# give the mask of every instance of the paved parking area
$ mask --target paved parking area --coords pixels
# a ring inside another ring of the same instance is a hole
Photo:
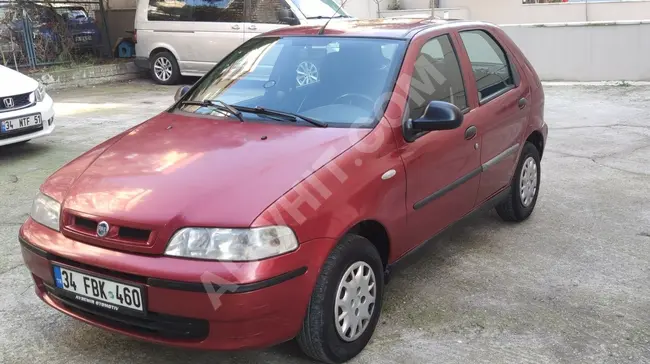
[[[373,341],[355,363],[650,363],[650,102],[650,86],[548,86],[546,119],[550,126],[548,146],[544,156],[541,192],[536,211],[527,222],[517,225],[503,223],[492,213],[475,219],[444,236],[396,273],[387,290],[385,310]],[[40,183],[57,168],[99,142],[158,113],[171,103],[175,88],[151,85],[145,81],[55,92],[58,130],[51,137],[33,141],[23,146],[0,148],[0,363],[8,363],[270,363],[305,363],[293,341],[264,351],[217,353],[179,350],[140,342],[80,323],[49,308],[35,297],[31,280],[21,258],[17,235]]]

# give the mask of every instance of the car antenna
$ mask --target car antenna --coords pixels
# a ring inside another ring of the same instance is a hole
[[[318,33],[318,35],[322,35],[323,34],[325,29],[328,24],[333,18],[333,17],[337,15],[339,10],[342,8],[347,1],[348,0],[345,0],[341,2],[341,3],[334,13],[321,28]]]

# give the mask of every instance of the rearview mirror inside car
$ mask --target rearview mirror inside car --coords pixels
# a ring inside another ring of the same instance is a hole
[[[426,131],[449,130],[457,128],[462,124],[464,116],[461,110],[453,104],[441,101],[431,101],[427,107],[422,117],[415,120],[411,120],[411,129],[416,132]]]
[[[184,86],[179,87],[175,94],[174,99],[175,103],[176,102],[181,98],[188,92],[191,87],[192,86],[186,85],[182,85]]]

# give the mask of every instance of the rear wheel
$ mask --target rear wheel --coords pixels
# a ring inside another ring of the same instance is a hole
[[[513,180],[508,197],[496,207],[496,211],[501,218],[507,221],[512,221],[519,222],[527,219],[531,214],[536,204],[539,190],[541,176],[540,159],[540,155],[538,150],[531,142],[526,142],[523,149]]]
[[[154,55],[151,61],[150,69],[152,77],[158,84],[171,85],[177,83],[180,78],[180,72],[178,64],[174,56],[169,51],[162,51]]]
[[[302,328],[297,338],[298,343],[304,353],[314,359],[328,363],[343,363],[358,355],[366,346],[375,330],[381,310],[383,293],[383,266],[379,254],[370,241],[358,235],[346,235],[334,249],[324,264],[314,290]]]

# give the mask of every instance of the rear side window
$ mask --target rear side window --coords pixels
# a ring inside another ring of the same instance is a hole
[[[505,91],[515,86],[512,69],[505,52],[495,39],[485,31],[481,30],[474,30],[461,32],[460,34],[470,60],[477,85],[480,100],[482,101]]]
[[[148,20],[153,21],[186,21],[209,22],[244,22],[244,0],[149,0],[148,15]]]
[[[467,108],[467,102],[464,84],[457,56],[448,35],[443,35],[428,41],[421,49],[415,64],[410,86],[408,102],[409,108],[409,118],[416,119],[423,115],[426,108],[431,101],[444,101],[454,104],[462,110]]]

